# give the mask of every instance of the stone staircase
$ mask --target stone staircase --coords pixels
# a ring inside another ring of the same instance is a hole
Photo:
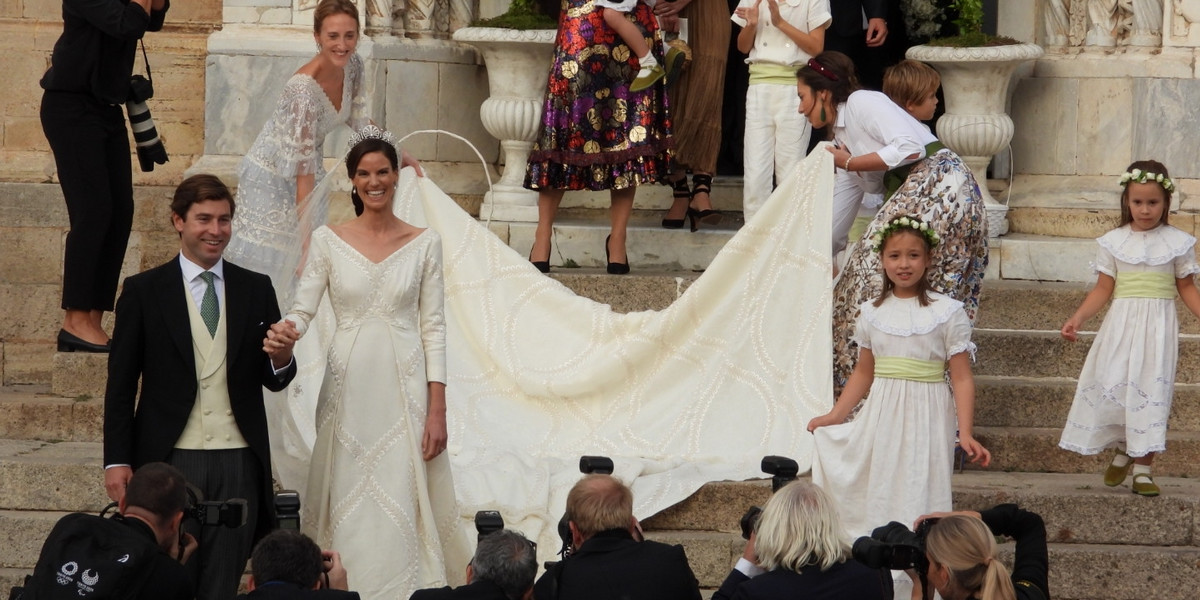
[[[1200,322],[1181,307],[1180,380],[1172,416],[1169,449],[1154,466],[1165,495],[1151,500],[1131,494],[1127,485],[1107,489],[1099,480],[1106,457],[1078,457],[1055,448],[1091,336],[1073,344],[1062,341],[1056,331],[1086,293],[1095,242],[1086,239],[1104,232],[1115,210],[1013,206],[1013,234],[995,243],[975,337],[980,349],[976,365],[978,437],[993,451],[994,463],[988,470],[969,468],[954,477],[954,504],[963,509],[1015,501],[1044,515],[1051,542],[1051,585],[1053,597],[1069,600],[1182,599],[1200,595],[1200,405]],[[0,559],[0,594],[32,568],[43,538],[62,513],[104,507],[100,451],[104,357],[53,352],[65,214],[55,185],[0,183],[0,341],[4,387],[0,388],[0,539],[6,540]],[[577,292],[625,312],[667,306],[735,231],[739,220],[730,217],[722,227],[697,233],[661,230],[657,222],[671,198],[667,187],[652,187],[640,193],[630,247],[634,275],[617,278],[601,274],[606,195],[572,194],[564,203],[554,262],[570,258],[585,269],[556,268],[554,276]],[[742,550],[736,522],[747,506],[767,501],[769,483],[756,481],[710,483],[687,500],[645,521],[650,537],[684,544],[704,587],[716,588]],[[161,263],[178,248],[167,223],[166,188],[138,188],[138,214],[125,273]],[[491,228],[521,251],[528,249],[532,225],[493,223]],[[736,210],[741,187],[734,181],[718,179],[713,204],[723,210]],[[1064,224],[1058,236],[1051,236],[1056,217]],[[1191,223],[1187,215],[1172,222]]]

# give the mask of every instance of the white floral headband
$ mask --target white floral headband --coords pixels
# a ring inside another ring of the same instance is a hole
[[[1156,182],[1160,184],[1166,192],[1172,192],[1175,187],[1171,179],[1163,174],[1154,173],[1135,168],[1130,171],[1123,173],[1120,177],[1120,185],[1125,186],[1130,182],[1144,183],[1151,182]]]
[[[932,248],[937,246],[940,242],[940,236],[924,222],[912,217],[903,216],[893,220],[871,238],[872,250],[878,254],[882,251],[885,241],[894,233],[902,229],[910,229],[922,235]]]

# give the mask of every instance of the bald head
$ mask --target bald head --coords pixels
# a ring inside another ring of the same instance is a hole
[[[567,500],[567,516],[584,539],[602,531],[613,529],[628,529],[632,521],[632,506],[633,500],[631,490],[620,481],[610,475],[590,474],[582,478],[570,491]]]

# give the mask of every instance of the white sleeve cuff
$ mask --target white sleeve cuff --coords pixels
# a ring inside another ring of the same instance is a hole
[[[739,559],[734,568],[751,579],[766,572],[765,570],[743,557]]]
[[[273,374],[277,377],[279,377],[289,369],[294,362],[294,355],[289,361],[289,362],[281,368],[277,369],[274,366],[273,362],[270,363],[273,371]]]

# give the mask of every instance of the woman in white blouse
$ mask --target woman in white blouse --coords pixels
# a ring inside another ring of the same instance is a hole
[[[885,177],[902,183],[884,202],[862,239],[869,240],[893,218],[904,215],[915,216],[935,228],[942,241],[935,250],[928,276],[934,289],[961,301],[973,323],[978,306],[978,296],[988,258],[985,209],[975,177],[955,153],[941,145],[929,129],[880,92],[860,89],[852,61],[844,54],[828,50],[797,71],[800,111],[816,128],[830,125],[836,174],[833,204],[833,253],[845,248],[847,234],[865,194],[885,194]],[[855,244],[834,292],[834,386],[841,388],[858,358],[850,339],[862,303],[878,296],[882,283],[878,255],[871,251],[869,242]]]

